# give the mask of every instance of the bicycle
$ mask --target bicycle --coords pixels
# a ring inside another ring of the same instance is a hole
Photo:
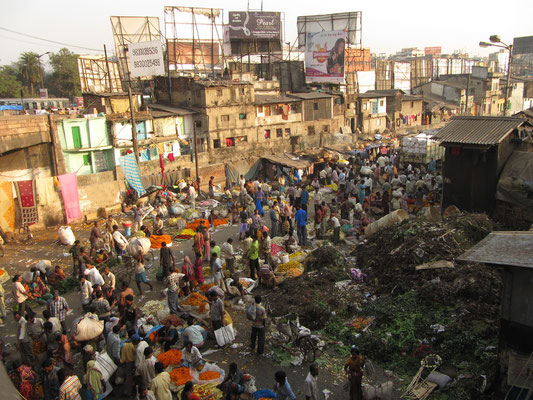
[[[115,268],[116,274],[118,281],[125,281],[129,284],[135,274],[135,266],[134,257],[130,255],[125,254],[123,255],[118,255],[119,262]],[[151,248],[150,251],[146,254],[143,257],[145,265],[145,269],[149,269],[153,266],[154,258],[154,253]]]
[[[272,322],[275,324],[277,331],[273,335],[274,340],[278,340],[282,346],[287,345],[291,343],[299,347],[299,348],[304,360],[310,363],[314,362],[316,358],[316,349],[312,339],[311,338],[311,333],[309,329],[301,326],[299,320],[299,316],[296,316],[295,320],[290,320],[291,314],[279,317],[271,317]],[[286,320],[288,322],[282,322]]]

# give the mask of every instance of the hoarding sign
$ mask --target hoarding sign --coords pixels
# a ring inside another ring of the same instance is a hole
[[[297,16],[298,42],[298,48],[302,50],[306,49],[306,39],[308,33],[317,33],[325,31],[344,31],[346,43],[351,46],[362,47],[361,37],[362,17],[362,13],[359,11],[355,12],[349,12],[329,14],[305,16]]]
[[[131,77],[139,77],[161,75],[165,75],[165,70],[162,47],[160,41],[149,41],[129,44],[128,47],[130,62]]]
[[[438,55],[442,54],[442,48],[441,46],[438,46],[434,47],[425,47],[424,50],[425,55]]]
[[[319,82],[340,83],[344,82],[345,33],[342,29],[341,31],[328,31],[316,33],[308,33],[306,40],[305,65],[306,82]]]
[[[514,38],[513,43],[513,54],[517,55],[522,54],[533,54],[533,36],[527,36],[525,37],[520,37]]]
[[[249,12],[229,12],[229,33],[231,39],[281,39],[281,18],[279,12]]]

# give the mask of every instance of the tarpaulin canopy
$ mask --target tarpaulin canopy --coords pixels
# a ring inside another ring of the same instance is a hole
[[[497,187],[496,198],[500,200],[524,207],[533,208],[533,153],[515,151],[509,158],[501,174]]]
[[[301,159],[294,157],[286,153],[281,154],[263,156],[262,159],[266,160],[274,164],[275,164],[292,168],[301,169],[306,169],[312,165],[312,161],[305,159]]]
[[[21,105],[0,105],[0,111],[5,110],[21,111],[23,110],[23,106]]]

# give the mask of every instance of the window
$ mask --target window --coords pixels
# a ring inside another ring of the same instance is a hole
[[[84,154],[83,157],[83,163],[84,167],[86,165],[91,165],[91,159],[90,154]]]
[[[368,103],[364,102],[366,103],[363,103],[363,110],[365,110],[365,112],[368,108]]]
[[[381,126],[381,119],[378,119],[376,122],[377,127],[378,126]]]
[[[263,107],[264,106],[258,106],[257,108],[257,112],[259,113],[263,113],[264,112]]]
[[[214,139],[213,142],[213,146],[216,150],[216,148],[220,148],[221,146],[221,144],[220,139]]]
[[[196,121],[194,122],[197,128],[201,127],[202,125],[201,121]]]
[[[313,109],[315,110],[319,110],[319,104],[318,102],[314,102],[313,105]]]
[[[74,148],[76,148],[77,149],[82,148],[82,143],[81,138],[80,127],[72,126],[74,127],[71,127],[72,132],[73,144]]]
[[[414,101],[411,101],[411,108],[414,108]]]
[[[249,141],[247,139],[247,136],[240,136],[236,138],[237,143],[245,142]]]
[[[281,128],[277,128],[279,129],[276,129],[276,137],[278,138],[282,138],[283,136],[283,130]]]
[[[267,129],[269,130],[265,130],[264,133],[265,140],[266,139],[270,139],[271,137],[271,130]]]
[[[221,117],[221,121],[224,122],[229,122],[230,118],[230,116],[228,115],[222,115]]]
[[[324,131],[322,132],[328,133],[329,131],[329,125],[323,125],[322,130]]]
[[[245,93],[245,88],[241,88],[241,95],[243,95],[244,97]]]
[[[290,136],[291,132],[290,128],[285,128],[285,136]]]
[[[235,145],[235,138],[231,137],[232,138],[226,138],[226,147],[234,147]]]
[[[240,113],[239,116],[239,120],[243,120],[247,119],[247,114],[245,113]]]
[[[382,101],[381,99],[379,102],[380,107],[383,107],[384,103],[383,99]]]
[[[222,89],[217,89],[217,93],[216,91],[218,97],[219,97],[223,95],[223,93]]]
[[[315,133],[315,127],[313,126],[308,126],[307,131],[308,129],[308,135],[314,135]]]
[[[343,98],[341,97],[336,97],[335,100],[335,104],[339,105],[342,104],[343,104]]]

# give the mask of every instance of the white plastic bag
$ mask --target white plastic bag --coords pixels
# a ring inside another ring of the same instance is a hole
[[[217,343],[220,346],[224,346],[231,343],[235,340],[235,335],[232,324],[226,326],[224,326],[214,332]]]
[[[51,269],[52,265],[50,260],[41,260],[31,266],[34,267],[38,270],[44,274],[46,274],[47,270]]]
[[[194,367],[190,369],[193,383],[198,385],[207,384],[218,384],[222,383],[225,377],[225,371],[219,367],[215,364],[210,363],[206,363],[203,367],[201,371],[197,371]],[[219,373],[221,377],[211,380],[200,380],[200,374],[209,371],[213,371]]]
[[[103,352],[98,354],[95,360],[95,367],[100,371],[102,375],[102,379],[106,382],[108,382],[110,378],[115,372],[118,368],[111,358],[107,353]]]
[[[145,237],[138,238],[133,238],[128,244],[126,248],[127,253],[132,256],[136,258],[139,254],[146,255],[150,249],[151,245],[150,239]]]
[[[74,234],[69,226],[61,226],[58,230],[58,237],[61,243],[65,245],[69,245],[70,246],[74,244],[75,238]]]

